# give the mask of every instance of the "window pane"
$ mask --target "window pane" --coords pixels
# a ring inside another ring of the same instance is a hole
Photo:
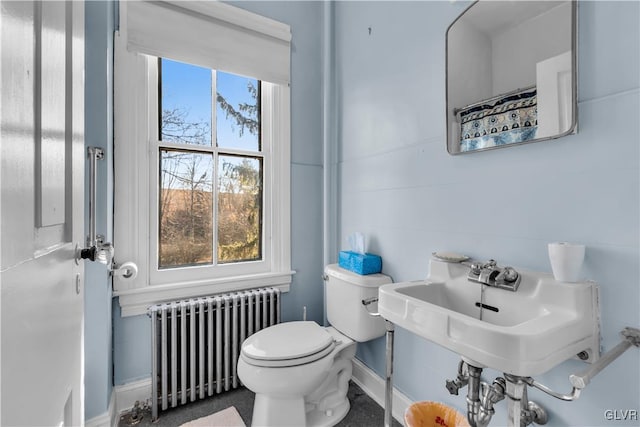
[[[162,58],[160,64],[160,71],[159,75],[161,80],[159,97],[160,103],[160,140],[180,143],[211,146],[211,119],[212,115],[211,84],[212,70]]]
[[[224,263],[262,259],[262,159],[236,156],[220,156],[218,165],[219,169],[218,196],[218,263]]]
[[[259,119],[260,93],[260,85],[258,80],[239,76],[218,71],[216,75],[217,102],[216,119],[216,126],[217,146],[225,148],[232,148],[255,151],[260,151],[260,123]]]
[[[177,151],[161,150],[160,155],[159,235],[159,244],[158,265],[160,269],[213,263],[213,244],[212,233],[213,203],[212,194],[213,158],[211,154],[193,153]]]

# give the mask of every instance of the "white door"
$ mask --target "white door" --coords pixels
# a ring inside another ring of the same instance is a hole
[[[83,424],[84,413],[83,364],[83,265],[75,262],[75,243],[83,246],[84,148],[84,81],[84,3],[77,1],[2,1],[0,22],[1,34],[1,106],[0,165],[1,214],[0,218],[1,356],[1,425],[59,426]]]

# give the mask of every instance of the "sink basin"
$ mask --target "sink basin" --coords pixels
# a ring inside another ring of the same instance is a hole
[[[517,269],[522,278],[520,286],[516,292],[483,285],[467,279],[469,266],[432,259],[430,263],[430,274],[426,280],[388,284],[380,287],[378,309],[383,317],[397,325],[461,355],[467,363],[479,367],[487,367],[517,376],[531,376],[543,373],[581,352],[582,359],[593,363],[599,356],[599,327],[598,290],[594,282],[569,283],[556,281],[551,274],[534,272]]]

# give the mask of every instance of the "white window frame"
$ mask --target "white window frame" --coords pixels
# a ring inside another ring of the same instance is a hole
[[[123,316],[144,314],[149,306],[155,303],[252,288],[274,286],[287,293],[291,280],[290,229],[290,90],[288,84],[276,84],[263,81],[261,90],[263,171],[263,260],[225,264],[212,267],[190,267],[157,271],[157,218],[158,152],[157,136],[158,128],[157,57],[128,52],[125,37],[117,31],[114,44],[115,57],[114,76],[114,126],[115,130],[114,157],[115,170],[114,229],[115,262],[133,261],[139,267],[136,279],[125,279],[119,276],[114,277],[114,296],[118,296]],[[138,145],[132,141],[145,141]]]

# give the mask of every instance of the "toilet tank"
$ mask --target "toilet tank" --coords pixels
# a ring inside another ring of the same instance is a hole
[[[371,316],[367,310],[367,306],[372,312],[377,312],[377,303],[364,306],[361,301],[378,297],[378,289],[381,285],[393,282],[390,277],[382,274],[360,275],[344,269],[335,264],[325,267],[326,303],[327,319],[332,326],[355,341],[363,342],[385,335],[385,321],[380,317]]]

